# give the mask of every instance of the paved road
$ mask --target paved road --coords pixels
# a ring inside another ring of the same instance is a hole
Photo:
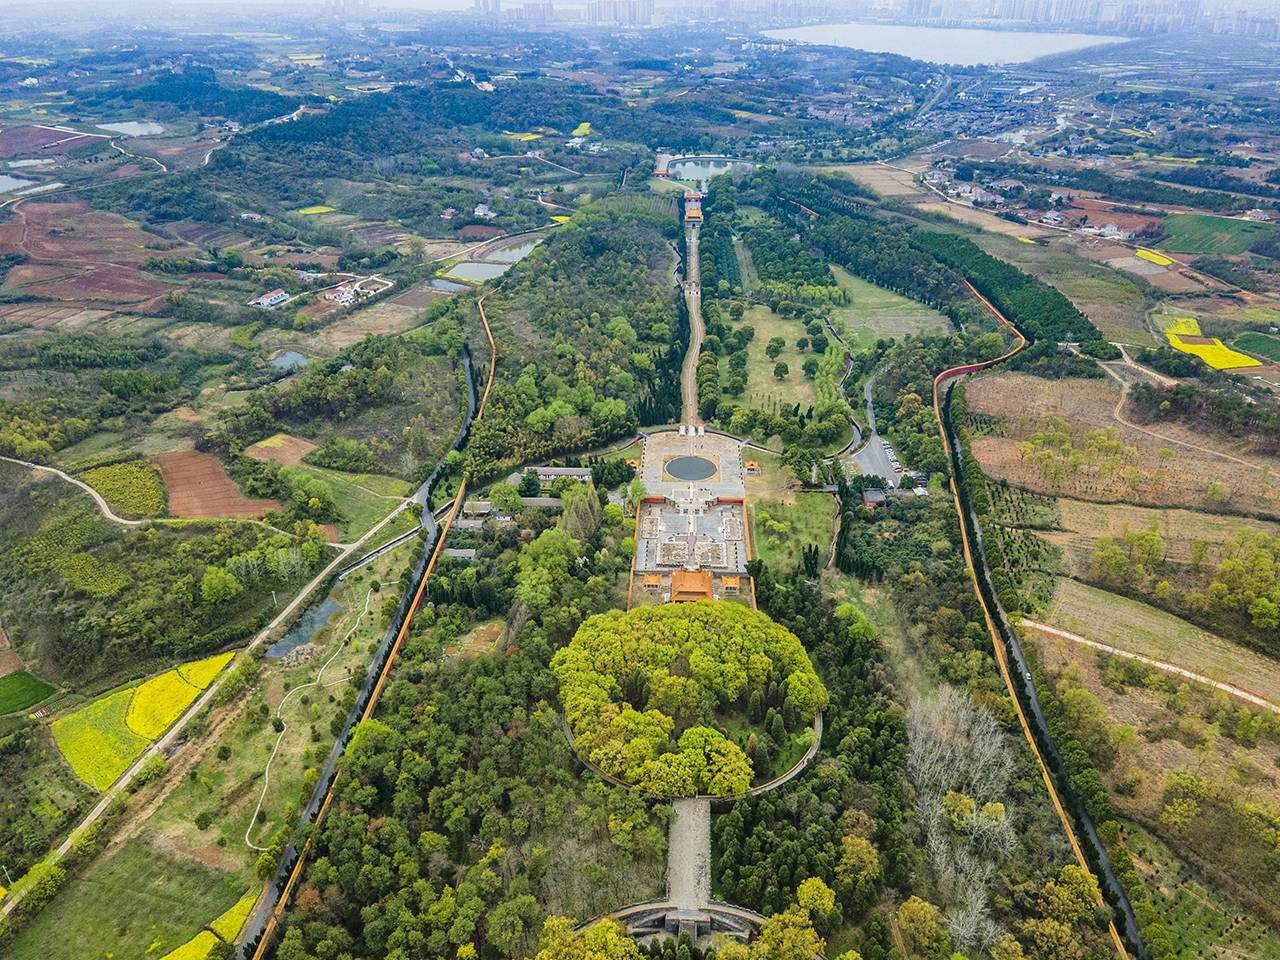
[[[51,473],[80,488],[92,497],[105,517],[119,524],[127,526],[139,526],[145,521],[122,518],[114,513],[100,494],[92,487],[80,480],[58,469],[0,455],[0,461],[8,462],[36,470]]]
[[[863,475],[880,476],[891,486],[896,487],[900,481],[901,474],[895,471],[881,439],[876,430],[876,424],[872,398],[875,376],[868,379],[864,387],[867,421],[867,442],[851,459]]]
[[[697,226],[687,226],[686,231],[686,281],[684,287],[684,294],[689,316],[691,334],[689,347],[682,367],[682,393],[683,401],[682,422],[686,424],[699,424],[696,373],[697,363],[705,333],[705,328],[701,312],[700,268],[699,253],[699,235]]]
[[[711,817],[710,800],[688,798],[672,801],[675,817],[670,828],[668,858],[668,899],[676,908],[691,910],[705,908],[711,898]]]

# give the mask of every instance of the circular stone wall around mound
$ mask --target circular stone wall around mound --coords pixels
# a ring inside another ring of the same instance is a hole
[[[790,764],[812,744],[814,716],[827,705],[828,695],[799,639],[764,614],[727,601],[700,601],[695,603],[639,607],[629,612],[611,611],[585,621],[571,642],[551,659],[569,727],[584,759],[608,775],[650,793],[665,796],[738,796],[758,782],[772,779],[777,764]],[[757,771],[756,761],[770,766]]]
[[[699,456],[679,456],[673,458],[665,463],[664,468],[667,474],[677,480],[688,481],[702,481],[715,476],[719,468],[713,460]]]

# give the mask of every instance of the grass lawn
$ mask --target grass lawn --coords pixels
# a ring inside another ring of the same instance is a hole
[[[1207,632],[1173,615],[1138,601],[1132,600],[1068,579],[1060,579],[1047,622],[1052,625],[1127,651],[1162,660],[1219,681],[1229,683],[1276,702],[1280,702],[1280,674],[1274,661]]]
[[[821,358],[809,350],[802,355],[795,345],[797,340],[807,335],[804,325],[796,319],[777,316],[766,305],[750,306],[744,315],[744,323],[754,327],[755,337],[748,345],[747,390],[740,398],[729,399],[772,412],[799,404],[802,411],[815,402],[814,383],[803,375],[802,364],[807,357]],[[774,337],[781,337],[787,344],[775,360],[766,355],[767,342]],[[773,373],[777,362],[787,362],[790,372],[780,381]],[[727,361],[722,361],[722,379],[727,373]]]
[[[1239,254],[1244,253],[1252,242],[1275,231],[1274,225],[1199,214],[1172,214],[1165,218],[1164,227],[1169,236],[1159,244],[1161,249],[1192,253]]]
[[[832,540],[835,505],[831,494],[814,491],[803,491],[795,494],[795,504],[789,505],[777,501],[752,499],[751,527],[753,552],[782,576],[798,567],[803,547],[814,543],[818,546],[824,563]]]
[[[51,696],[55,691],[54,687],[24,670],[18,670],[0,678],[0,715],[28,709]]]
[[[354,474],[303,464],[298,468],[326,482],[332,491],[336,502],[345,519],[336,525],[340,542],[352,542],[373,527],[396,507],[411,491],[411,484],[397,478],[379,474]]]
[[[87,958],[160,956],[180,946],[234,904],[246,893],[243,881],[211,868],[193,859],[177,856],[139,836],[91,864],[83,874],[70,879],[51,903],[21,932],[8,955],[13,960],[83,960]]]
[[[745,476],[744,481],[745,490],[748,494],[789,505],[795,504],[795,497],[799,484],[792,470],[783,464],[780,456],[749,448],[743,450],[742,458],[744,462],[753,461],[758,464],[759,472],[756,476]]]
[[[1235,339],[1230,346],[1275,361],[1280,361],[1280,339],[1256,332],[1249,332]]]
[[[891,337],[901,339],[904,334],[923,334],[944,333],[950,329],[949,321],[940,313],[919,303],[858,278],[842,268],[833,265],[831,269],[840,287],[849,293],[851,300],[850,306],[834,308],[832,312],[833,325],[838,329],[844,323],[846,341],[852,350],[871,346],[877,339]]]

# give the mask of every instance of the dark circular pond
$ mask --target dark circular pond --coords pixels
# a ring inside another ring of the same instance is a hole
[[[718,469],[714,462],[704,457],[694,456],[681,456],[668,461],[665,467],[667,473],[678,480],[693,481],[705,480],[715,475]]]

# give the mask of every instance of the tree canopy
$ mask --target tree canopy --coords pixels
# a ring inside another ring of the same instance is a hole
[[[552,661],[566,715],[582,753],[601,770],[654,793],[676,796],[696,794],[735,795],[747,791],[755,772],[753,762],[721,726],[731,712],[745,713],[754,696],[753,717],[760,720],[767,692],[782,708],[769,711],[772,727],[765,725],[774,739],[811,722],[829,697],[799,639],[765,615],[730,602],[701,601],[690,604],[642,607],[629,612],[613,611],[593,617],[580,627],[569,646],[557,652]]]

